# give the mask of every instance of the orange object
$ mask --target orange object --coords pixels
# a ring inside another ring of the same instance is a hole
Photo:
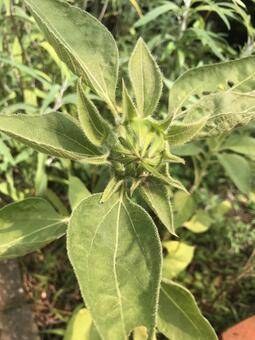
[[[239,323],[226,331],[222,334],[222,340],[255,340],[255,316],[253,316]]]

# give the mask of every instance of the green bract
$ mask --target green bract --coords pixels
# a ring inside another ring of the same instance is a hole
[[[182,190],[174,195],[180,207],[177,218],[177,227],[191,218],[192,213],[183,211],[184,201],[193,205],[192,199],[181,182],[171,176],[172,163],[184,163],[183,159],[176,155],[197,154],[201,148],[191,144],[184,149],[179,148],[194,138],[201,138],[226,133],[237,125],[246,123],[255,117],[255,86],[254,57],[195,69],[187,72],[174,83],[170,92],[169,112],[165,119],[159,119],[157,109],[162,90],[162,75],[144,40],[140,38],[129,61],[130,90],[122,80],[122,98],[116,98],[115,92],[118,79],[118,50],[112,36],[100,22],[87,13],[60,0],[26,0],[30,10],[46,38],[55,50],[58,56],[78,78],[77,119],[60,112],[53,112],[41,115],[0,115],[0,131],[42,152],[55,156],[95,164],[104,164],[110,168],[111,177],[103,192],[92,196],[77,178],[70,177],[69,198],[73,210],[67,229],[67,242],[68,254],[78,280],[82,295],[89,312],[80,311],[70,324],[70,333],[76,323],[81,328],[81,320],[85,318],[87,325],[83,333],[90,339],[125,340],[135,328],[135,339],[146,327],[148,340],[154,338],[156,328],[171,339],[196,340],[218,339],[213,330],[200,313],[190,293],[180,286],[171,282],[162,282],[162,249],[157,229],[151,217],[137,202],[146,207],[157,216],[168,232],[175,235],[171,198],[173,189]],[[12,258],[34,250],[65,234],[67,220],[57,214],[45,200],[31,199],[8,206],[0,211],[1,226],[0,258]],[[219,161],[243,192],[248,191],[249,181],[245,176],[237,180],[233,167],[247,168],[246,161],[240,156],[221,153]],[[104,115],[91,99],[90,90],[105,103]],[[223,145],[223,150],[245,151],[230,140]],[[164,270],[168,274],[168,264],[175,264],[180,253],[165,259]],[[170,277],[186,266],[192,253],[179,268],[170,269]],[[252,148],[255,141],[246,140]]]

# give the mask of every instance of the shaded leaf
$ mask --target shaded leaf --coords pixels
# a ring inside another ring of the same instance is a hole
[[[171,148],[171,151],[175,154],[179,156],[195,156],[202,152],[203,150],[202,148],[197,145],[193,143],[187,143],[189,144],[174,146],[176,147]]]
[[[222,146],[219,150],[229,150],[242,154],[249,156],[255,156],[255,138],[245,135],[231,135]]]
[[[82,200],[90,196],[91,194],[84,184],[79,178],[74,176],[70,176],[69,179],[69,185],[68,196],[72,209],[75,209]]]
[[[30,198],[23,201],[7,205],[0,210],[0,259],[9,259],[25,255],[38,249],[59,238],[65,234],[67,221],[55,211],[51,205],[45,200],[41,198]]]
[[[166,3],[166,4],[159,6],[156,7],[143,16],[135,23],[134,27],[138,28],[139,27],[143,26],[154,20],[159,16],[165,13],[170,11],[179,12],[179,8],[176,4],[172,3]]]
[[[217,156],[220,163],[224,168],[226,172],[226,173],[234,183],[238,189],[242,192],[248,194],[251,188],[251,169],[249,163],[244,157],[235,154],[231,154],[223,153]]]

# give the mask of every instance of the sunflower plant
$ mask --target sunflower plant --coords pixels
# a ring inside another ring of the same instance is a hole
[[[180,181],[171,176],[173,163],[184,163],[183,159],[174,154],[176,149],[190,140],[226,134],[238,125],[248,123],[255,115],[254,78],[255,61],[254,57],[193,69],[181,76],[173,85],[170,92],[168,114],[161,113],[157,110],[163,87],[161,71],[142,38],[138,40],[129,61],[129,80],[118,80],[119,62],[118,48],[110,32],[96,19],[88,13],[59,0],[25,0],[26,4],[45,36],[60,58],[77,77],[77,118],[61,112],[52,112],[40,115],[19,114],[11,115],[0,115],[0,131],[40,152],[74,161],[109,167],[111,177],[103,192],[95,194],[84,192],[83,198],[73,210],[71,216],[62,216],[45,200],[39,197],[29,198],[6,206],[0,210],[0,259],[6,259],[25,255],[67,234],[67,253],[77,278],[90,320],[90,326],[82,338],[90,339],[125,340],[132,334],[135,338],[138,327],[144,327],[143,338],[154,339],[157,330],[170,339],[201,340],[217,339],[215,332],[208,322],[201,314],[191,294],[183,287],[162,277],[162,248],[158,229],[150,214],[157,215],[158,219],[166,228],[167,233],[175,235],[171,196],[175,189],[188,191]],[[88,90],[101,99],[106,107],[100,111],[91,99]],[[123,86],[121,99],[116,96],[116,86]]]

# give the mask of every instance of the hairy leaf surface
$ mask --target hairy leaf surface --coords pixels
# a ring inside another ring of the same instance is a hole
[[[41,198],[28,198],[26,200],[8,205],[0,210],[0,259],[8,259],[13,258],[27,254],[36,250],[59,238],[65,234],[66,230],[66,223],[62,216],[60,216],[48,202]]]
[[[77,76],[82,77],[91,88],[95,90],[98,95],[111,102],[114,103],[115,99],[115,94],[118,72],[118,50],[115,42],[109,31],[95,18],[88,13],[63,1],[55,0],[25,0],[28,5],[40,28],[44,33],[46,38],[55,49],[61,60],[65,62],[68,66]]]
[[[184,287],[171,281],[165,281],[161,283],[158,318],[158,330],[171,340],[217,340],[218,338],[207,320],[202,315],[191,293]]]
[[[142,39],[140,38],[137,43],[129,62],[129,72],[133,88],[135,95],[137,107],[140,115],[143,116],[150,116],[155,110],[161,95],[162,89],[162,78],[161,73],[158,66],[152,56],[148,48]]]
[[[147,203],[155,213],[171,234],[175,235],[174,220],[172,208],[169,195],[166,188],[162,183],[154,181],[148,181],[139,188],[142,195]]]
[[[238,125],[250,123],[248,122],[255,118],[255,92],[248,93],[226,92],[222,92],[209,95],[203,97],[187,111],[184,121],[187,124],[208,115],[208,118],[206,124],[201,134],[201,135],[206,137],[221,134],[229,131]]]
[[[75,119],[66,114],[55,112],[42,115],[27,115],[23,114],[15,115],[0,115],[0,130],[15,139],[33,148],[38,151],[55,156],[75,160],[79,160],[83,159],[91,163],[104,162],[105,157],[94,145],[89,142]]]
[[[137,110],[134,104],[132,99],[129,94],[125,84],[124,79],[122,85],[123,86],[122,91],[122,108],[124,116],[126,120],[131,120],[137,116]]]
[[[249,92],[255,89],[255,57],[248,57],[238,60],[225,62],[217,64],[198,67],[190,70],[181,75],[174,84],[170,91],[169,104],[169,111],[173,112],[181,108],[191,97],[196,95],[200,97],[207,92],[225,91],[234,88],[240,92]]]
[[[83,86],[81,82],[79,82],[78,87],[78,100],[77,105],[79,118],[81,126],[86,136],[90,141],[92,143],[97,146],[101,146],[105,139],[106,139],[110,129],[107,122],[103,119],[98,110],[94,104],[87,96],[84,90]]]
[[[170,145],[170,146],[174,146],[183,144],[189,141],[196,136],[205,125],[208,119],[208,117],[204,117],[204,118],[188,124],[178,123],[173,123],[169,129],[169,130],[165,138],[166,138]]]
[[[122,340],[126,339],[131,330],[142,325],[146,327],[151,336],[154,327],[161,268],[161,249],[156,227],[147,213],[140,207],[126,199],[120,199],[119,195],[115,195],[104,204],[100,203],[101,193],[85,199],[76,209],[71,218],[68,230],[68,254],[78,279],[81,291],[100,335],[107,340],[117,339]]]

